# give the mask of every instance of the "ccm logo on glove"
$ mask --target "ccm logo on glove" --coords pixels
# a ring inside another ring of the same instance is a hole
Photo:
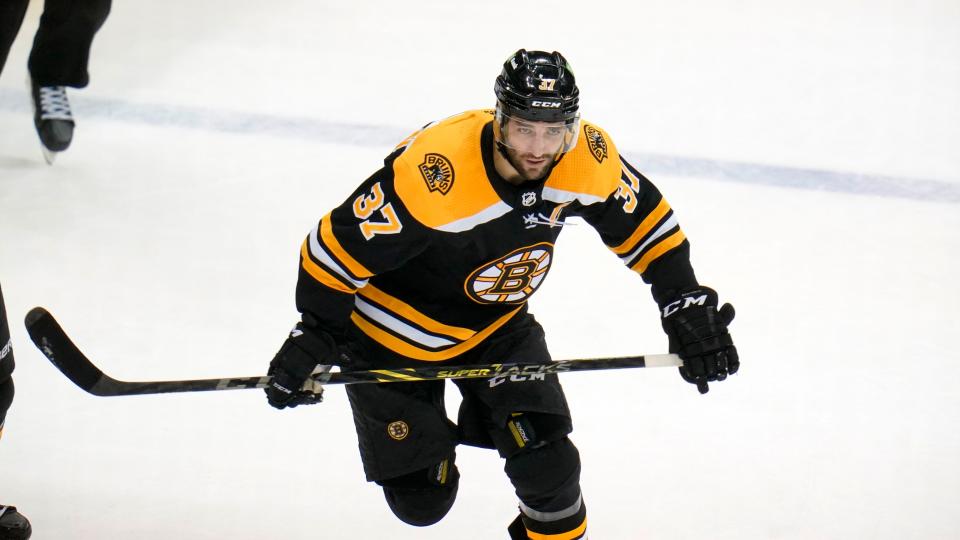
[[[683,365],[679,370],[683,379],[696,385],[701,394],[708,392],[710,382],[720,382],[739,370],[739,357],[728,328],[736,312],[729,302],[717,309],[718,302],[717,293],[709,288],[701,286],[681,293],[674,299],[662,306],[662,325],[669,339],[669,351],[679,355],[683,361]]]
[[[699,296],[692,296],[683,298],[666,305],[662,311],[662,317],[667,317],[680,309],[685,309],[693,305],[705,306],[709,295],[705,293]]]

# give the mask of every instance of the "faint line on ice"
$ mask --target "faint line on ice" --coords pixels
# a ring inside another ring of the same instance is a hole
[[[141,104],[109,99],[86,97],[74,94],[71,99],[79,116],[151,125],[179,127],[229,133],[267,135],[317,141],[322,143],[390,148],[414,130],[377,125],[333,122],[310,118],[300,119],[272,115],[220,110],[198,107],[157,104]],[[960,184],[926,179],[861,174],[837,171],[776,166],[739,162],[624,151],[625,156],[648,175],[689,176],[760,185],[955,203],[960,202]],[[0,88],[0,110],[30,113],[26,93],[8,88]]]

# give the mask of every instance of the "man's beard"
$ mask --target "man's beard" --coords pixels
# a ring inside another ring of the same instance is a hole
[[[553,164],[555,160],[555,156],[545,156],[541,158],[542,162],[535,168],[526,165],[525,159],[536,157],[532,154],[525,154],[521,155],[512,149],[507,149],[506,153],[508,160],[525,181],[538,181],[544,179],[551,172]]]

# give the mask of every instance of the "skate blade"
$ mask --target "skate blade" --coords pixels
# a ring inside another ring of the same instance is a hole
[[[41,149],[45,160],[48,165],[53,165],[57,155],[60,153],[58,152],[51,151],[45,147],[41,143]]]

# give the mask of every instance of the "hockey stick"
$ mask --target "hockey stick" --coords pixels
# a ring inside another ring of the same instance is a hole
[[[113,396],[260,388],[268,386],[271,377],[265,376],[207,379],[133,382],[117,380],[103,373],[77,348],[51,314],[40,306],[26,314],[25,323],[32,341],[59,370],[83,390],[98,396]],[[372,370],[322,373],[315,379],[322,384],[348,384],[421,381],[452,379],[505,378],[510,377],[514,380],[542,379],[544,375],[568,372],[631,368],[680,366],[682,363],[678,356],[671,354],[567,360],[538,364],[497,364],[454,366],[427,366],[386,370]]]

